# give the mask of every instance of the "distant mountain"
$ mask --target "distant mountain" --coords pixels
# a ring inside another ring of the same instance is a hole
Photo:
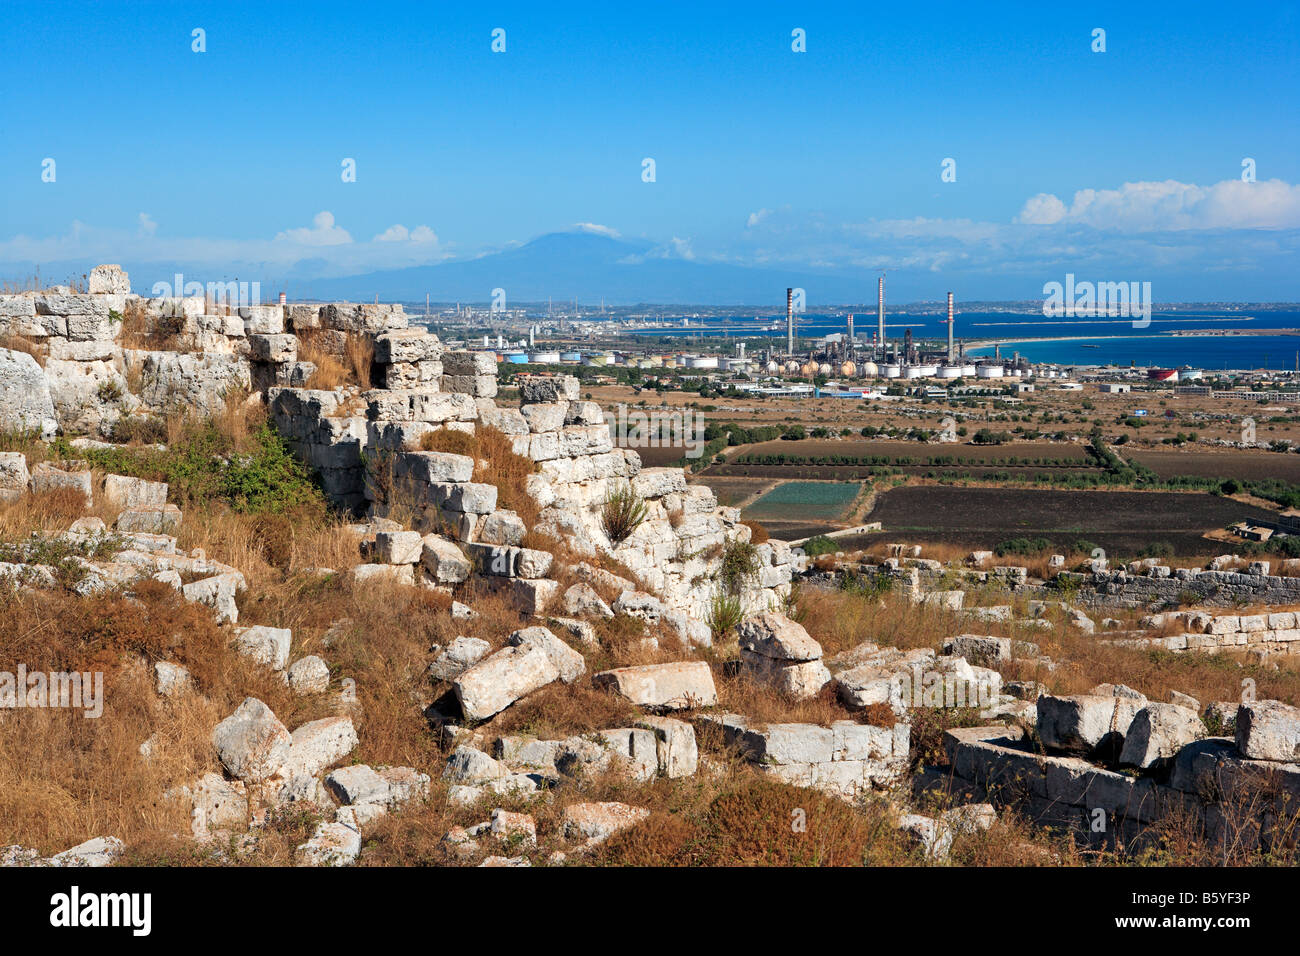
[[[488,302],[495,288],[505,289],[506,303],[577,300],[584,304],[631,305],[641,303],[720,305],[735,304],[783,305],[786,287],[804,287],[809,303],[866,301],[875,297],[874,275],[852,276],[834,273],[796,272],[699,261],[666,256],[650,242],[624,240],[587,232],[564,232],[545,235],[515,248],[469,260],[454,260],[434,265],[380,271],[349,277],[290,280],[288,289],[290,298],[423,301],[427,293],[433,301]]]

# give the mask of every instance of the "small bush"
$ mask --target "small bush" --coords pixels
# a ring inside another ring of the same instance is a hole
[[[737,596],[728,593],[720,588],[712,598],[706,622],[710,628],[713,641],[717,643],[737,627],[743,618],[742,600]]]
[[[768,531],[760,522],[750,520],[740,522],[751,529],[751,543],[758,545],[767,542],[770,538]]]
[[[717,576],[724,589],[730,594],[738,594],[749,581],[757,575],[759,568],[756,545],[752,542],[745,542],[739,539],[731,539],[724,547],[721,564]]]
[[[1051,549],[1053,543],[1047,538],[1037,537],[1039,538],[1018,538],[1006,540],[996,545],[994,551],[997,556],[1002,557],[1011,555],[1026,556],[1037,556]]]
[[[602,527],[610,541],[616,546],[632,534],[644,519],[646,512],[645,502],[628,488],[612,492],[606,499],[602,508],[601,517]]]
[[[833,540],[824,535],[817,535],[804,543],[802,547],[805,553],[810,557],[816,557],[827,554],[835,554],[839,549]]]

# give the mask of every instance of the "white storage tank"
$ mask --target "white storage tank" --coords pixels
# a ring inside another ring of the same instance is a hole
[[[888,379],[900,378],[902,374],[902,367],[897,364],[888,364],[881,366],[882,376]]]
[[[985,379],[998,379],[1004,377],[1004,368],[1000,365],[982,365],[977,367],[976,372],[978,378]]]

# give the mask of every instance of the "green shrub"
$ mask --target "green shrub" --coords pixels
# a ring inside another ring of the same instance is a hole
[[[711,600],[707,621],[714,643],[718,642],[738,626],[743,617],[741,597],[727,593],[724,589],[718,589]]]
[[[824,535],[817,535],[806,541],[802,546],[804,553],[810,557],[815,557],[826,554],[833,554],[840,550],[833,540]]]
[[[757,553],[757,546],[750,541],[743,541],[737,538],[727,542],[724,548],[721,565],[717,577],[726,593],[734,595],[739,593],[750,580],[757,576],[759,568]]]
[[[644,501],[630,489],[621,489],[613,492],[607,497],[602,507],[601,520],[603,529],[611,542],[617,545],[631,535],[644,519],[647,509]]]

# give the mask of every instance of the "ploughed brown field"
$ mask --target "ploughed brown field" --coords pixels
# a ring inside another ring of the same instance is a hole
[[[1221,554],[1231,549],[1222,542],[1208,541],[1202,535],[1246,518],[1273,519],[1276,513],[1230,499],[1199,493],[1090,491],[932,486],[896,487],[882,493],[865,521],[881,521],[884,531],[840,540],[845,550],[868,547],[881,541],[956,544],[973,549],[990,549],[1005,540],[1022,537],[1050,539],[1057,550],[1065,550],[1081,539],[1101,547],[1117,558],[1134,555],[1149,545],[1166,542],[1181,556]]]
[[[933,472],[957,472],[976,478],[1003,471],[1022,479],[1045,475],[1061,478],[1093,470],[1097,467],[1082,445],[1064,443],[1022,442],[999,445],[974,445],[962,443],[924,443],[900,441],[877,441],[847,438],[842,440],[771,441],[732,450],[730,457],[783,455],[807,458],[842,456],[859,458],[884,457],[891,461],[880,464],[820,464],[812,462],[776,464],[732,463],[711,466],[703,472],[707,477],[724,476],[764,478],[854,480],[867,477],[885,467],[902,474],[923,475]],[[1057,462],[1049,465],[1008,463],[1012,459],[1035,459]],[[894,464],[895,459],[915,459],[918,464]],[[935,458],[951,459],[941,464],[932,463]]]
[[[1163,478],[1181,475],[1208,477],[1252,479],[1275,478],[1300,482],[1300,454],[1225,449],[1221,450],[1128,450],[1120,448],[1120,454],[1150,468]]]
[[[975,462],[1004,460],[1010,458],[1073,459],[1085,464],[1091,461],[1084,445],[1064,442],[1010,442],[999,445],[969,445],[968,440],[952,443],[881,440],[846,437],[842,439],[805,439],[796,441],[779,439],[730,450],[732,454],[749,455],[775,455],[780,454],[816,457],[837,455],[862,457],[873,456],[907,457],[921,459],[940,456]],[[1002,423],[994,423],[988,427],[996,431]],[[964,426],[973,433],[972,423]]]
[[[625,446],[636,452],[640,458],[643,467],[662,467],[679,462],[686,455],[687,449],[679,445],[675,447],[639,447],[633,443]]]
[[[747,478],[717,477],[709,474],[702,477],[693,476],[688,480],[692,484],[700,484],[708,487],[714,492],[720,505],[728,507],[732,507],[772,486],[774,482],[756,478]]]

